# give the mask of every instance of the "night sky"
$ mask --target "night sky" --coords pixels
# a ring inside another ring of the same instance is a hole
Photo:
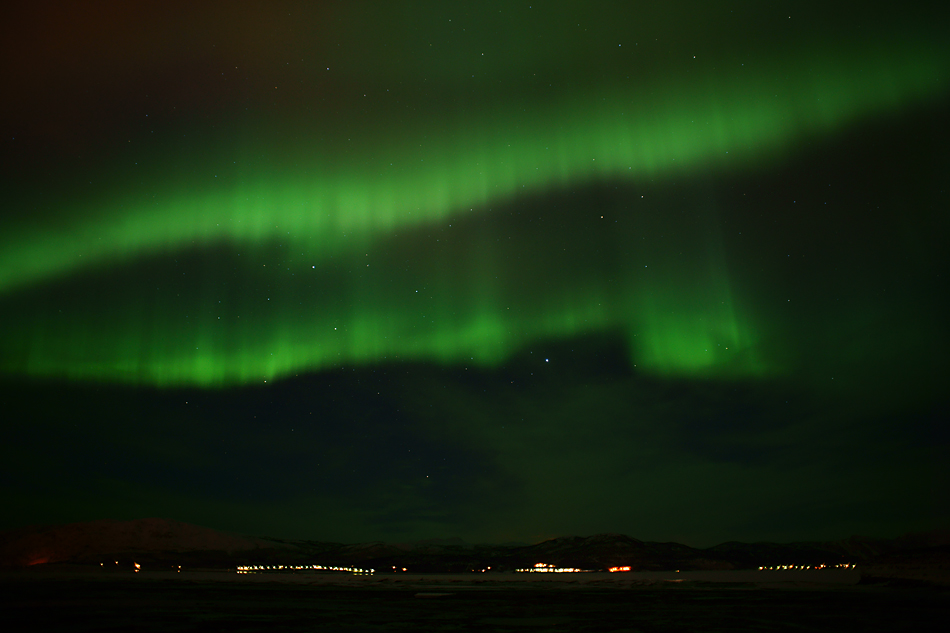
[[[617,532],[644,539],[708,546],[724,541],[836,539],[855,534],[886,537],[948,524],[950,467],[947,379],[950,44],[947,10],[847,2],[479,2],[23,2],[7,8],[0,30],[0,529],[107,518],[163,517],[249,534],[348,542],[460,537],[470,542],[533,542],[556,536]]]

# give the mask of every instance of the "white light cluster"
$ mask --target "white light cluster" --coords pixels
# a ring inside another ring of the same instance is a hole
[[[536,563],[533,568],[516,569],[515,572],[537,572],[560,573],[582,572],[591,571],[577,568],[561,568],[542,563]]]
[[[286,565],[247,565],[247,566],[237,566],[237,574],[261,573],[265,573],[269,571],[297,571],[310,570],[340,572],[347,572],[359,575],[366,575],[373,574],[376,570],[351,567],[312,565],[300,565],[296,566]]]

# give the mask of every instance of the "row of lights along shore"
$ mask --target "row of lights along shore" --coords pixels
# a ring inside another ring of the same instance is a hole
[[[237,574],[262,573],[277,571],[304,571],[309,570],[335,572],[346,572],[358,575],[370,575],[375,573],[376,569],[366,569],[351,567],[312,565],[295,566],[291,565],[251,565],[237,567]],[[538,563],[532,567],[515,569],[515,573],[591,573],[603,570],[588,570],[570,567],[558,567],[552,564]],[[833,565],[786,565],[764,566],[757,567],[759,571],[782,570],[815,570],[839,568],[844,569],[853,569],[858,567],[850,562]],[[631,572],[631,566],[617,566],[608,568],[609,573]],[[400,572],[408,572],[407,568],[393,566],[392,571],[396,573]],[[491,567],[473,571],[484,572],[489,571]],[[136,565],[137,572],[140,566]],[[681,570],[675,570],[678,574]]]
[[[371,575],[375,573],[375,569],[365,569],[353,567],[310,565],[248,565],[237,567],[236,572],[240,574],[263,573],[277,571],[304,571],[309,570],[331,572],[344,572],[356,575]],[[858,565],[851,563],[842,563],[833,565],[785,565],[763,566],[758,567],[758,571],[805,570],[838,569],[855,569]],[[537,563],[533,567],[527,568],[515,569],[515,573],[592,573],[602,570],[590,570],[568,567],[558,567],[554,565],[542,563]],[[630,566],[618,566],[607,569],[611,573],[632,571]],[[407,572],[407,568],[392,566],[392,572]],[[141,565],[133,562],[133,568],[136,573],[141,572]],[[492,570],[490,566],[485,569],[471,571],[483,573]],[[181,572],[180,564],[176,571]],[[99,564],[104,567],[104,562]],[[681,570],[675,570],[678,574]],[[116,566],[120,563],[115,561]]]
[[[813,570],[838,568],[849,569],[855,569],[858,565],[850,563],[840,563],[842,564],[830,565],[823,564],[819,565],[789,565],[761,566],[757,569],[761,571],[770,570]]]
[[[374,573],[375,569],[365,569],[353,567],[310,565],[295,566],[293,565],[250,565],[246,566],[237,566],[237,574],[261,573],[271,571],[301,571],[310,570],[334,572],[345,572],[352,573],[356,575],[370,575]]]

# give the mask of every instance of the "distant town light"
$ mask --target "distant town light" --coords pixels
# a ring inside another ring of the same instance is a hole
[[[592,570],[585,570],[577,568],[559,568],[554,566],[554,565],[542,563],[536,563],[533,568],[519,569],[514,570],[517,572],[536,572],[559,573],[567,573],[588,572]]]
[[[302,571],[311,569],[323,571],[348,572],[358,575],[370,575],[374,573],[376,569],[365,569],[353,567],[331,566],[314,565],[277,565],[273,566],[257,565],[245,565],[236,567],[236,572],[239,574],[258,573],[268,571]]]
[[[758,567],[758,571],[771,570],[771,571],[778,570],[816,570],[829,568],[850,569],[854,569],[858,566],[853,563],[841,563],[830,566],[826,564],[814,565],[785,565],[763,566]]]

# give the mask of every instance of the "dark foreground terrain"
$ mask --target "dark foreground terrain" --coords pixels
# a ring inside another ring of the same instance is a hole
[[[950,592],[941,586],[880,584],[822,585],[806,583],[646,582],[639,583],[507,582],[482,581],[477,574],[470,580],[389,577],[364,583],[339,583],[311,577],[244,577],[119,575],[109,576],[8,574],[0,579],[0,600],[5,630],[106,631],[355,631],[716,631],[927,631],[950,616]]]

